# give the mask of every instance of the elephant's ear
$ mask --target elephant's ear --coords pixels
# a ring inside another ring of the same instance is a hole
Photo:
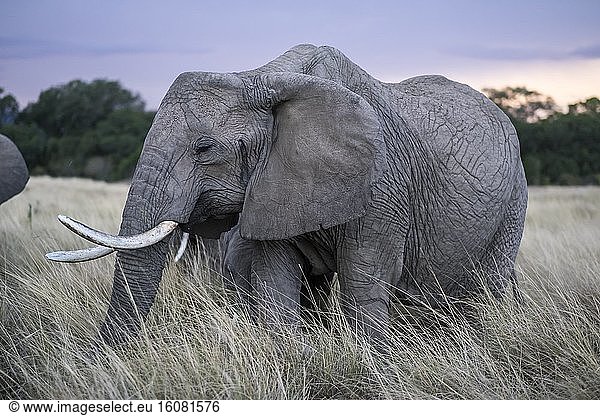
[[[378,117],[371,106],[362,98],[340,84],[320,78],[296,73],[272,73],[261,76],[261,83],[271,92],[273,104],[272,110],[274,119],[272,137],[261,165],[257,167],[249,183],[240,222],[242,236],[249,239],[269,240],[290,238],[304,233],[334,226],[362,216],[371,200],[372,187],[379,178],[385,166],[385,146]]]

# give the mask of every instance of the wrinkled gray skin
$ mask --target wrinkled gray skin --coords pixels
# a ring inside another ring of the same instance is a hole
[[[22,155],[14,143],[7,137],[0,134],[0,204],[5,202],[22,191],[29,179],[29,175],[27,167]]]
[[[266,312],[261,318],[267,322],[297,324],[303,267],[318,275],[337,271],[345,310],[351,324],[377,340],[386,326],[391,291],[408,300],[439,307],[451,300],[471,297],[482,288],[471,272],[476,266],[485,270],[491,291],[499,296],[514,277],[513,263],[520,243],[527,201],[526,184],[515,130],[506,116],[489,100],[469,87],[438,76],[420,76],[392,85],[376,80],[334,48],[299,45],[261,68],[245,72],[224,74],[195,72],[180,74],[167,92],[145,141],[123,213],[120,235],[137,234],[165,220],[177,221],[189,232],[214,237],[239,221],[241,237],[254,241],[250,270],[256,280],[252,290]],[[143,250],[118,252],[108,315],[99,333],[113,345],[136,335],[154,300],[166,259],[167,240]]]

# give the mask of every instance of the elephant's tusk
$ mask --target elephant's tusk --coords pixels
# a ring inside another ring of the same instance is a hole
[[[179,248],[174,259],[176,263],[177,262],[181,259],[183,255],[188,244],[189,238],[189,233],[185,232],[183,232]]]
[[[61,223],[80,236],[94,243],[105,247],[109,247],[115,249],[137,249],[150,246],[160,241],[176,229],[179,223],[172,221],[164,221],[153,228],[143,233],[132,236],[116,236],[96,230],[68,217],[60,214],[58,218]]]
[[[60,262],[72,263],[81,262],[97,259],[110,254],[115,251],[113,248],[99,246],[89,248],[80,250],[68,251],[59,251],[48,253],[44,256],[51,261]]]

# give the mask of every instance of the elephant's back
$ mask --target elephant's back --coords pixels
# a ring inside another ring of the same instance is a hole
[[[492,102],[485,96],[466,85],[449,80],[441,76],[419,76],[394,85],[400,110],[407,123],[414,131],[414,136],[425,151],[429,169],[433,168],[440,181],[453,188],[459,193],[475,194],[489,208],[489,203],[507,200],[511,191],[520,158],[519,144],[516,131],[507,116]]]
[[[517,134],[508,117],[484,95],[463,84],[457,83],[440,76],[420,76],[391,86],[397,99],[397,107],[406,124],[412,131],[419,158],[416,177],[419,183],[427,183],[429,187],[427,194],[417,211],[416,218],[428,218],[433,225],[419,228],[424,235],[419,236],[420,241],[430,240],[430,257],[434,262],[427,267],[446,271],[451,264],[464,271],[466,257],[477,258],[477,253],[483,252],[503,219],[518,172],[520,156]],[[420,191],[415,185],[415,193]]]

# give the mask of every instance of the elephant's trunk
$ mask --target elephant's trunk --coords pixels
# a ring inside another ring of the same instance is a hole
[[[155,298],[160,282],[165,263],[168,244],[163,241],[153,246],[133,251],[122,251],[118,253],[115,265],[113,289],[106,318],[100,329],[100,336],[102,340],[111,345],[118,345],[137,335],[150,310]]]
[[[112,293],[106,318],[100,329],[100,337],[110,345],[116,345],[136,336],[149,312],[154,300],[161,280],[163,269],[165,265],[169,237],[155,244],[135,250],[127,250],[119,251],[116,256]],[[124,210],[119,236],[129,236],[145,232],[157,224],[155,210],[148,202],[155,199],[143,194],[152,188],[134,179]]]
[[[156,296],[166,261],[170,236],[167,237],[150,246],[131,250],[119,250],[115,263],[113,289],[106,318],[100,329],[100,337],[110,345],[116,345],[135,337],[139,332]],[[161,157],[152,158],[141,158],[136,170],[123,212],[123,216],[119,236],[130,236],[147,232],[164,221],[170,222],[169,229],[174,225],[187,221],[192,208],[188,206],[187,199],[183,197],[183,190],[174,182],[164,180],[170,177],[160,166]],[[156,186],[162,182],[164,186]]]

